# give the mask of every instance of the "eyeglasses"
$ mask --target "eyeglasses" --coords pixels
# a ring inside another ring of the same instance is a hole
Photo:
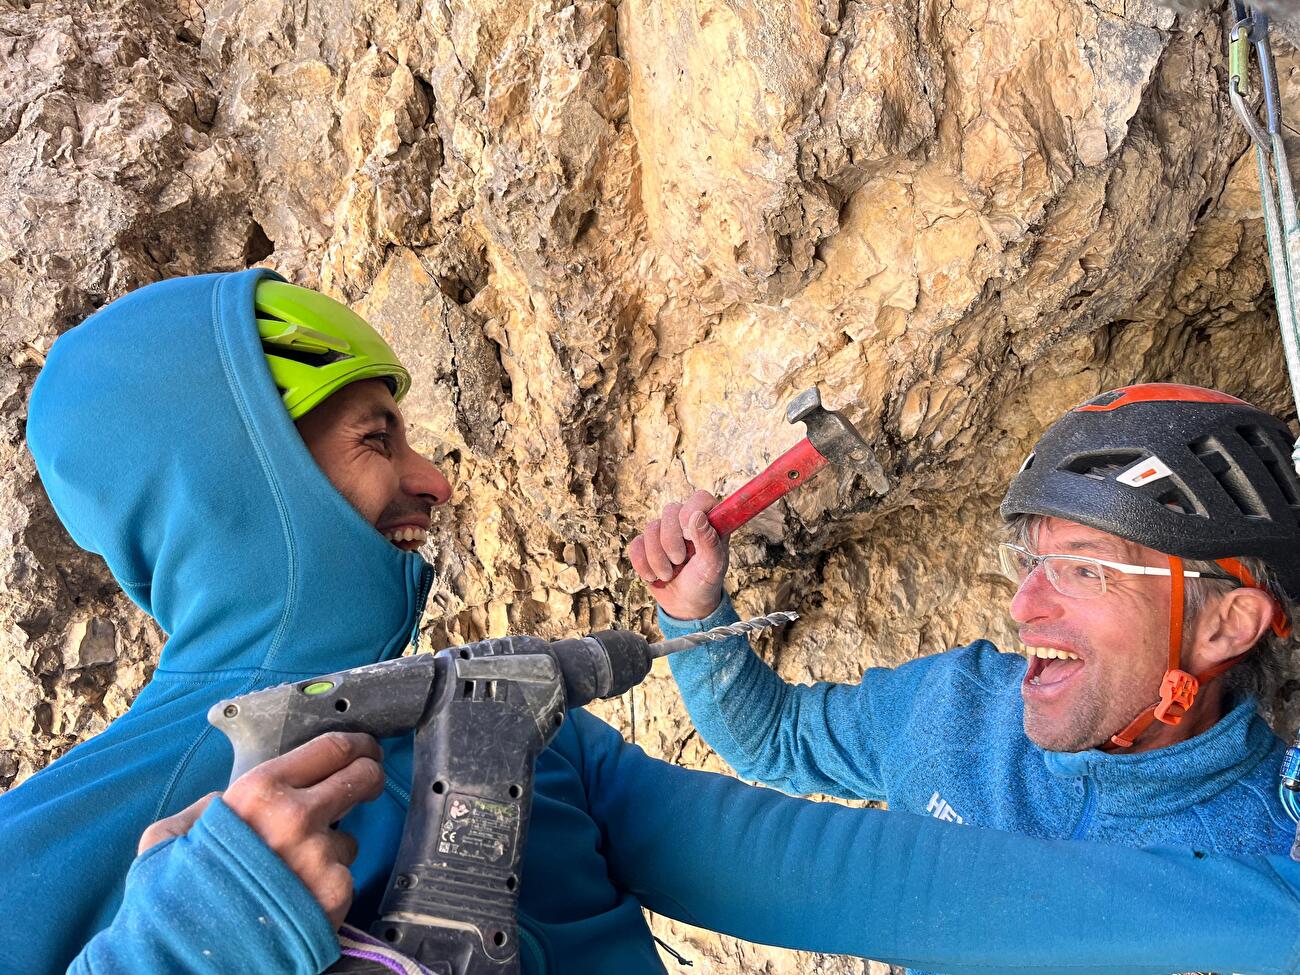
[[[1171,576],[1171,569],[1121,563],[1083,556],[1056,554],[1035,554],[1020,546],[1009,543],[1001,543],[998,550],[1001,570],[1018,588],[1040,564],[1049,581],[1058,592],[1071,598],[1092,598],[1106,594],[1109,584],[1117,583],[1123,575]],[[1187,578],[1206,578],[1226,579],[1230,577],[1184,569],[1182,575]]]

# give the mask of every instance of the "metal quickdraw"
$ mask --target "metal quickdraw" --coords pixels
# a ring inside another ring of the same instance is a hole
[[[1287,368],[1293,395],[1300,411],[1300,296],[1295,275],[1300,269],[1300,222],[1284,144],[1276,77],[1268,35],[1268,16],[1236,0],[1229,4],[1233,20],[1229,35],[1229,71],[1228,92],[1231,105],[1254,142],[1271,275]],[[1285,756],[1280,774],[1279,797],[1286,812],[1297,824],[1296,840],[1291,851],[1291,859],[1300,861],[1300,732]],[[1249,91],[1250,53],[1252,46],[1257,56],[1265,122],[1261,127],[1256,111],[1246,104],[1245,97]],[[1291,457],[1300,474],[1300,439]]]
[[[1293,396],[1300,411],[1300,289],[1295,278],[1300,269],[1300,220],[1283,140],[1276,74],[1268,36],[1268,17],[1238,0],[1232,0],[1230,7],[1233,20],[1230,30],[1228,94],[1232,107],[1254,142],[1261,195],[1270,269],[1287,368]],[[1264,122],[1262,127],[1256,111],[1245,103],[1250,81],[1250,53],[1252,46],[1256,54],[1263,98]],[[1291,456],[1300,473],[1300,439]]]

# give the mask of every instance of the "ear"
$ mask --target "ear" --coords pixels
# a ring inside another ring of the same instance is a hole
[[[1242,653],[1254,646],[1269,629],[1276,604],[1269,594],[1258,588],[1242,587],[1210,599],[1193,620],[1191,645],[1186,650],[1193,673],[1199,672]]]

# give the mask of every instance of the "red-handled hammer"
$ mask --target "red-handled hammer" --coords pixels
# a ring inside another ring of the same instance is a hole
[[[808,435],[760,473],[717,505],[707,515],[709,523],[721,534],[726,535],[750,520],[777,500],[810,480],[829,464],[846,467],[863,475],[874,494],[883,496],[889,485],[881,465],[869,445],[841,413],[825,409],[821,402],[819,390],[815,386],[799,394],[787,407],[786,416],[789,423],[804,422]],[[688,542],[688,554],[693,554],[693,547]]]

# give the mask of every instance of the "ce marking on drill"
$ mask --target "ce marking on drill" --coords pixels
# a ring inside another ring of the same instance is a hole
[[[520,823],[519,809],[516,805],[453,792],[449,797],[440,829],[438,852],[445,855],[487,863],[495,863],[513,856]]]

